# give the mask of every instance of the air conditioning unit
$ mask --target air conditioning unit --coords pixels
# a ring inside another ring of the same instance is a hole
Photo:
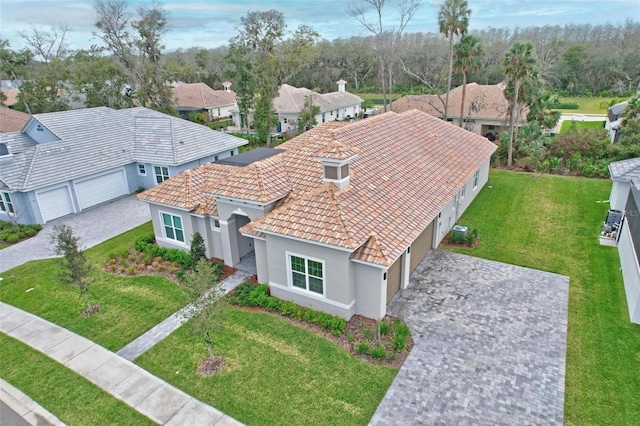
[[[457,237],[466,238],[468,230],[468,226],[459,225],[455,225],[452,229],[453,234]]]

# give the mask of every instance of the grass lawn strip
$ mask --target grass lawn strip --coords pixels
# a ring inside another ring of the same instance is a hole
[[[103,306],[99,313],[89,317],[83,317],[79,314],[84,307],[77,288],[63,284],[58,280],[59,270],[59,261],[55,259],[33,261],[15,268],[2,274],[3,280],[0,289],[0,300],[20,308],[77,333],[113,351],[118,350],[193,300],[193,293],[163,277],[155,276],[122,277],[109,274],[103,271],[104,264],[113,254],[126,253],[132,243],[138,236],[150,233],[152,224],[148,223],[118,236],[87,250],[87,257],[95,267],[93,274],[96,283],[89,287],[92,302]]]
[[[37,402],[67,425],[154,425],[154,422],[69,369],[43,354],[0,332],[0,369],[3,378]]]
[[[188,322],[166,339],[134,361],[154,374],[208,404],[249,425],[279,424],[298,425],[318,424],[319,418],[323,424],[340,425],[364,425],[369,421],[397,373],[396,369],[368,364],[354,358],[346,351],[334,343],[269,314],[228,308],[225,330],[212,338],[215,354],[225,357],[226,365],[222,371],[212,376],[206,377],[196,373],[199,361],[208,355],[202,337],[192,334],[192,323]]]
[[[564,97],[560,98],[561,103],[574,104],[579,104],[579,109],[566,109],[560,110],[564,113],[573,114],[599,114],[605,116],[608,112],[608,105],[614,98],[618,103],[626,99],[624,98],[596,97]]]
[[[568,425],[610,425],[637,424],[640,414],[640,327],[629,322],[617,248],[599,246],[598,235],[608,204],[595,201],[609,199],[611,181],[547,175],[536,176],[492,169],[488,183],[460,220],[460,223],[479,230],[481,241],[476,249],[447,247],[454,251],[494,260],[566,275],[570,277],[570,291],[565,404],[565,420]]]
[[[604,121],[581,121],[568,120],[564,121],[563,120],[559,133],[564,134],[568,132],[574,125],[577,130],[585,128],[591,128],[604,129]]]

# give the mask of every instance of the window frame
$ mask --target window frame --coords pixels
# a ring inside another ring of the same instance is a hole
[[[473,178],[473,189],[475,190],[477,188],[479,181],[479,170],[475,172]]]
[[[10,216],[15,216],[15,211],[14,202],[11,198],[11,193],[7,191],[0,191],[0,210],[4,213]]]
[[[464,199],[464,198],[466,194],[466,183],[461,189],[459,193],[459,198],[460,200]]]
[[[160,219],[160,224],[162,228],[163,234],[163,239],[182,245],[186,245],[186,237],[184,227],[184,220],[182,216],[171,213],[164,211],[159,211]],[[174,235],[173,238],[167,234],[167,227],[170,226]],[[171,225],[165,224],[165,215],[171,218]],[[180,227],[178,228],[175,222],[175,218],[178,218],[180,221]],[[178,239],[178,234],[178,230],[182,235],[182,240]]]
[[[171,177],[170,174],[169,167],[167,166],[154,165],[153,167],[154,175],[154,179],[156,184],[159,184],[167,180]],[[165,168],[166,170],[166,178],[164,173],[163,172]],[[163,180],[159,181],[158,181],[159,176]],[[157,169],[161,170],[159,175]]]
[[[211,225],[211,229],[214,231],[220,232],[220,221],[218,217],[212,217],[214,216],[210,217]],[[217,222],[217,227],[216,225]]]
[[[137,168],[137,174],[140,176],[147,176],[147,174],[146,165],[143,163],[138,163]]]
[[[324,260],[287,251],[286,253],[287,271],[287,275],[288,287],[292,290],[307,295],[320,298],[326,298],[326,266]],[[305,272],[295,271],[292,266],[293,257],[304,260]],[[321,281],[322,289],[322,294],[310,289],[310,278],[316,279]],[[321,277],[314,275],[309,272],[309,262],[313,262],[320,265],[320,269]],[[297,274],[303,275],[305,280],[305,288],[294,285],[294,273]]]

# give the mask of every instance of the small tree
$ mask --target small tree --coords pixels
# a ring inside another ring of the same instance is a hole
[[[223,329],[224,321],[224,304],[220,303],[220,299],[224,296],[224,289],[219,281],[220,269],[220,265],[209,262],[205,259],[200,259],[193,267],[192,269],[186,272],[183,279],[186,286],[197,292],[198,298],[194,304],[194,309],[197,313],[194,319],[194,334],[203,335],[209,354],[208,363],[201,365],[201,370],[205,373],[211,374],[218,370],[222,364],[223,359],[215,356],[211,337],[213,333],[219,332]]]
[[[304,100],[304,107],[300,115],[298,123],[298,131],[301,132],[305,131],[306,129],[317,125],[317,121],[315,116],[320,113],[320,107],[314,104],[313,95],[305,95]]]
[[[54,226],[51,236],[51,241],[55,254],[61,256],[62,269],[59,277],[63,283],[77,286],[86,304],[86,308],[82,313],[87,316],[91,315],[100,309],[100,305],[92,305],[89,296],[88,286],[91,283],[89,275],[91,270],[91,266],[88,262],[84,252],[79,244],[79,238],[75,236],[71,227],[63,224],[59,224]]]
[[[206,249],[203,238],[199,232],[193,234],[190,248],[191,264],[195,266],[200,259],[206,259]]]

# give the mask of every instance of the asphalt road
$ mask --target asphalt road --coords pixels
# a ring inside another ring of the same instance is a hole
[[[30,426],[30,424],[14,411],[9,407],[2,401],[0,401],[0,425],[5,426]]]

